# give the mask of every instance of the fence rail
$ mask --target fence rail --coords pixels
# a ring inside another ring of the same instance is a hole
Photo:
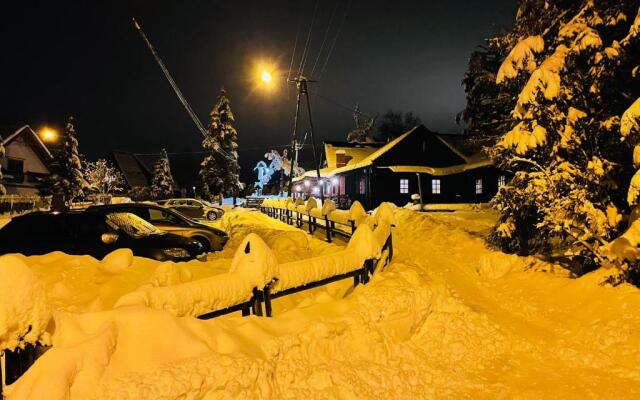
[[[13,214],[38,210],[49,209],[51,204],[51,196],[42,197],[38,196],[12,195],[0,195],[0,214],[7,213]]]

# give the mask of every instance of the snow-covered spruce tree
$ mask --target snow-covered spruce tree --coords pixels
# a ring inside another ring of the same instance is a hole
[[[515,172],[513,180],[501,189],[493,202],[501,214],[494,238],[506,249],[523,253],[544,251],[563,252],[584,267],[615,266],[624,278],[640,259],[631,259],[610,243],[628,226],[625,217],[639,201],[631,178],[640,165],[640,133],[638,115],[640,90],[638,61],[640,21],[639,0],[579,1],[554,1],[526,0],[521,2],[514,30],[495,42],[513,44],[495,75],[496,93],[512,103],[510,128],[490,151],[498,166]],[[495,120],[506,117],[498,111]]]
[[[121,172],[104,159],[99,159],[94,162],[83,162],[83,177],[87,184],[85,189],[90,193],[96,193],[101,195],[118,193],[123,191],[125,184],[125,180]]]
[[[172,196],[175,184],[171,172],[169,160],[166,150],[162,149],[159,157],[154,166],[154,175],[151,184],[151,196],[156,199],[168,198]]]
[[[233,125],[235,121],[226,92],[223,88],[210,114],[211,119],[207,135],[202,142],[202,146],[209,153],[201,163],[200,178],[212,195],[237,196],[240,188],[237,146],[237,133]]]
[[[66,199],[72,200],[83,195],[83,190],[86,186],[86,182],[82,174],[82,165],[78,149],[78,142],[77,137],[73,123],[73,117],[69,117],[61,138],[61,145],[59,151],[55,154],[55,159],[52,164],[52,174],[46,186],[50,186],[50,190],[55,193],[63,193]]]

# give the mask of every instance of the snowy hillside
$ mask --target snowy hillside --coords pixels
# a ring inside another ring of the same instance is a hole
[[[497,218],[491,210],[423,213],[396,209],[397,226],[394,231],[395,259],[385,270],[374,275],[370,283],[353,288],[349,280],[276,300],[274,318],[228,316],[204,321],[138,306],[112,308],[117,298],[140,287],[193,282],[226,272],[236,247],[247,233],[257,233],[274,252],[278,262],[288,262],[343,250],[253,211],[229,211],[222,222],[232,233],[228,248],[205,263],[159,263],[141,259],[114,260],[110,270],[91,258],[55,254],[43,257],[20,258],[46,288],[55,323],[48,326],[52,346],[11,389],[8,399],[70,399],[323,398],[616,398],[640,397],[640,292],[632,286],[602,287],[594,274],[571,280],[565,271],[532,258],[513,257],[487,248],[484,240]],[[0,318],[0,337],[17,322]],[[1,292],[0,311],[5,311],[12,301]]]

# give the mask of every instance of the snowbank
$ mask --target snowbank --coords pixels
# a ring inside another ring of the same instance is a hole
[[[135,306],[144,306],[159,310],[165,310],[176,316],[196,316],[219,310],[248,301],[252,297],[254,288],[261,289],[274,278],[277,265],[277,259],[273,253],[260,237],[254,234],[248,234],[237,249],[228,273],[218,275],[208,278],[166,287],[145,287],[124,296],[117,301],[114,307]]]
[[[16,256],[10,255],[0,256],[0,350],[13,350],[27,343],[47,342],[45,330],[51,316],[46,295],[42,284],[24,262]]]
[[[396,223],[394,234],[395,260],[381,273],[376,273],[368,284],[354,288],[345,280],[344,290],[303,292],[297,305],[273,318],[229,317],[206,321],[175,317],[166,312],[142,307],[125,307],[98,313],[67,313],[56,315],[56,332],[52,339],[53,346],[12,388],[8,399],[74,399],[321,398],[473,398],[574,399],[593,398],[628,399],[640,397],[640,314],[640,291],[632,286],[602,287],[592,274],[572,280],[531,259],[505,255],[487,248],[484,238],[496,221],[496,214],[486,210],[449,213],[421,213],[392,208]]]

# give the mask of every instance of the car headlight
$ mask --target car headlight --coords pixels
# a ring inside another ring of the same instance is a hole
[[[163,250],[164,254],[170,257],[179,258],[185,258],[190,256],[189,252],[182,248],[168,248]]]

